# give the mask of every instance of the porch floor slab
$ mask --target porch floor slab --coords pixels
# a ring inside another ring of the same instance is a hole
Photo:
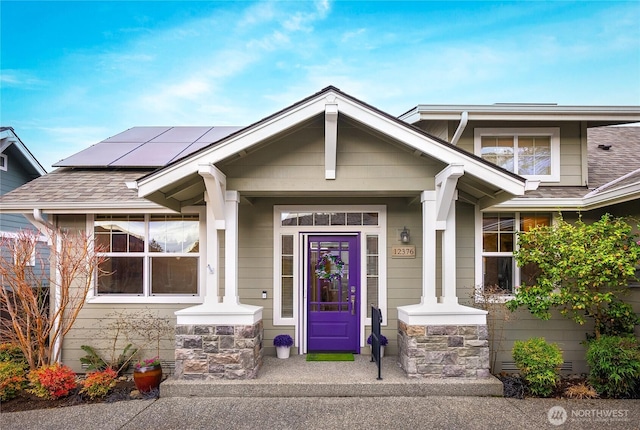
[[[160,384],[160,397],[394,397],[401,396],[412,397],[435,396],[503,396],[503,385],[498,379],[492,376],[482,379],[452,378],[409,378],[399,366],[395,356],[384,357],[382,364],[382,380],[377,380],[378,373],[376,364],[371,362],[369,355],[355,355],[355,362],[307,362],[305,355],[292,355],[287,360],[269,356],[263,358],[263,365],[256,379],[248,380],[211,380],[205,381],[181,380],[171,377]]]

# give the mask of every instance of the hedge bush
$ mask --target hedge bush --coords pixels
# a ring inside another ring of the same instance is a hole
[[[529,392],[536,396],[547,397],[551,395],[559,380],[559,367],[563,362],[562,352],[556,344],[550,344],[543,338],[532,338],[526,341],[515,341],[512,352],[515,363],[527,385]]]
[[[5,401],[16,397],[17,393],[26,386],[26,370],[27,366],[24,363],[11,361],[0,361],[0,401]]]
[[[28,377],[31,387],[27,391],[39,397],[47,399],[55,399],[67,396],[77,387],[76,380],[76,374],[67,366],[56,363],[56,364],[48,366],[43,366],[28,373]]]
[[[638,340],[634,337],[628,336],[624,337],[616,336],[601,336],[599,340],[594,339],[589,342],[587,353],[587,362],[590,369],[588,377],[589,382],[600,395],[617,398],[622,397],[633,397],[638,395],[640,390],[640,346]]]

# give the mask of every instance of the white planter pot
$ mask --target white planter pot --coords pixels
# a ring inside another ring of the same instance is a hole
[[[276,347],[276,351],[277,355],[278,358],[283,359],[289,358],[290,354],[290,347]]]

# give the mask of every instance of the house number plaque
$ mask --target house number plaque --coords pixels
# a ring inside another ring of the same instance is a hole
[[[392,250],[391,257],[394,258],[416,258],[416,249],[415,245],[404,245],[400,246],[392,246]]]

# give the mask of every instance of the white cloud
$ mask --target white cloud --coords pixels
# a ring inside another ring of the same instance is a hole
[[[0,75],[0,84],[5,87],[17,87],[26,89],[30,89],[44,85],[45,81],[37,77],[29,71],[18,70],[14,69],[2,69]]]

